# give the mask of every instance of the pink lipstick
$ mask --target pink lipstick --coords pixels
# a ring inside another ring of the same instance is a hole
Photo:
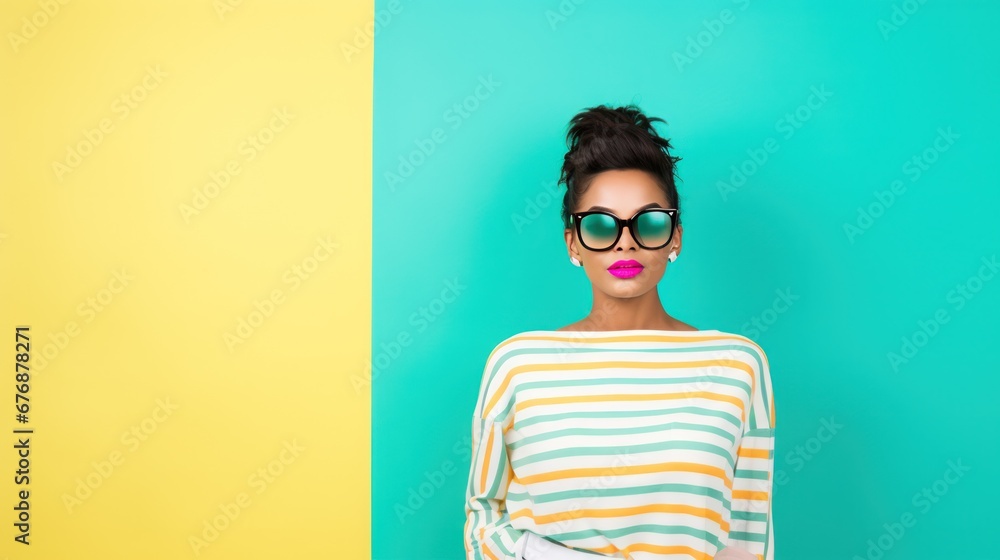
[[[608,268],[608,272],[619,279],[628,279],[636,276],[641,273],[644,267],[637,261],[633,260],[619,260],[613,264]]]

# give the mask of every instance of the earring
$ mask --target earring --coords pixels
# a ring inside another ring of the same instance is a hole
[[[668,260],[673,263],[678,257],[678,256],[675,251],[671,251],[668,256]]]
[[[574,266],[581,267],[582,265],[581,261],[576,258],[571,256],[570,259],[571,262]]]

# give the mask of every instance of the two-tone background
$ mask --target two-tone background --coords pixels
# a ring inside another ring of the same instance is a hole
[[[596,0],[486,3],[387,1],[344,3],[207,0],[176,2],[13,0],[0,5],[0,193],[0,361],[9,381],[0,385],[0,558],[376,558],[382,560],[460,558],[472,412],[486,356],[498,341],[521,330],[558,328],[588,313],[590,290],[582,271],[569,264],[560,228],[558,175],[567,120],[585,106],[633,103],[668,122],[662,129],[677,147],[685,228],[684,252],[659,286],[668,312],[693,325],[746,334],[769,353],[778,421],[774,501],[776,558],[884,559],[993,558],[1000,452],[996,411],[1000,366],[993,351],[1000,339],[1000,194],[993,164],[997,148],[1000,46],[994,28],[1000,9],[989,1],[852,1],[823,6],[758,0],[612,3]],[[28,490],[29,546],[18,542],[19,491]],[[17,364],[17,327],[30,338],[29,376]],[[18,483],[25,436],[29,482]]]

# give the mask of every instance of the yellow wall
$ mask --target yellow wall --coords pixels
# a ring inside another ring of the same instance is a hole
[[[155,1],[65,2],[38,0],[0,3],[2,98],[0,237],[0,361],[8,363],[0,420],[8,433],[0,441],[0,558],[369,558],[370,400],[351,389],[350,376],[362,370],[370,348],[370,231],[372,47],[362,34],[373,13],[371,2]],[[28,423],[15,421],[15,333],[17,325],[30,326],[31,355]],[[30,484],[17,486],[11,476],[17,464],[15,428],[30,428]],[[30,491],[30,546],[14,543],[17,491]],[[357,45],[349,58],[344,44]]]

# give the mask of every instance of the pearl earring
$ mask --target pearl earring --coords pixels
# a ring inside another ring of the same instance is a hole
[[[580,261],[575,257],[570,256],[570,260],[571,262],[574,266],[581,267],[582,265],[581,261]]]

